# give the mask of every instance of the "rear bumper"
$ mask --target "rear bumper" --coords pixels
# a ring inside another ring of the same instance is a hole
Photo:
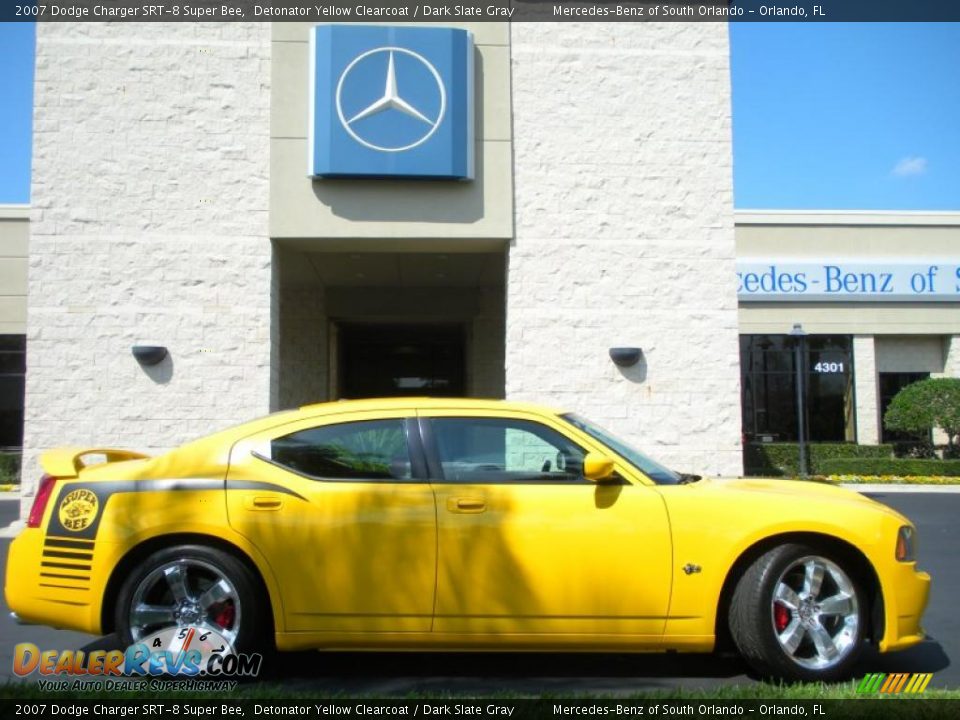
[[[26,528],[11,543],[8,555],[4,590],[6,602],[20,623],[45,625],[95,634],[100,634],[99,602],[94,603],[91,589],[93,574],[92,549],[90,560],[51,556],[51,550],[44,547],[45,535],[40,529]]]
[[[925,572],[917,572],[915,563],[897,563],[884,587],[885,623],[884,634],[879,644],[879,652],[888,652],[908,648],[922,641],[925,636],[921,623],[922,616],[928,601],[931,583],[930,575]]]

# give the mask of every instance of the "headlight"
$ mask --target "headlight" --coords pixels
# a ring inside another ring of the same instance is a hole
[[[898,532],[895,554],[896,560],[902,562],[911,562],[916,560],[916,534],[914,529],[909,526],[902,526]]]

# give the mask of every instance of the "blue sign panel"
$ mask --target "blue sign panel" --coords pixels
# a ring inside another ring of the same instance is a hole
[[[898,262],[883,258],[837,259],[827,260],[742,258],[737,260],[738,298],[741,302],[759,301],[832,302],[841,301],[960,302],[960,263],[955,259],[933,259]]]
[[[336,24],[314,26],[310,38],[310,68],[309,175],[317,177],[399,177],[468,180],[474,175],[473,38],[469,31],[449,28],[370,26]]]

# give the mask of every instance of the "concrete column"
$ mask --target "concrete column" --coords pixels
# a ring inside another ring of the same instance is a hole
[[[960,335],[944,336],[944,366],[943,377],[949,377],[960,378]]]
[[[882,417],[880,419],[879,404],[878,381],[874,336],[870,335],[855,335],[853,342],[855,385],[857,438],[858,444],[876,444],[880,441]]]
[[[328,320],[325,308],[325,292],[322,285],[285,287],[280,289],[278,375],[278,409],[288,409],[328,400]]]

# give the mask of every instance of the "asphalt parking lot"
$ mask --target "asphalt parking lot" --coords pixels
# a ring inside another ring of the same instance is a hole
[[[707,655],[432,653],[346,653],[324,654],[312,652],[281,655],[275,677],[292,688],[382,696],[404,695],[411,692],[472,694],[497,691],[536,694],[604,693],[613,695],[677,688],[708,688],[757,682],[746,674],[746,667],[735,657]],[[960,565],[955,558],[960,546],[960,494],[871,493],[871,496],[903,512],[918,525],[920,542],[920,566],[933,575],[933,591],[924,622],[929,638],[920,645],[904,652],[882,656],[869,652],[861,659],[858,675],[874,672],[934,672],[931,687],[960,687],[960,665],[951,661],[960,657],[960,614],[956,609],[956,599],[960,594]],[[5,604],[0,623],[0,681],[12,678],[13,646],[20,642],[32,642],[43,648],[117,647],[110,637],[103,638],[35,626],[19,626],[11,620]],[[0,503],[0,527],[6,527],[17,515],[17,502],[3,499]],[[4,572],[9,540],[0,540],[0,565]]]

